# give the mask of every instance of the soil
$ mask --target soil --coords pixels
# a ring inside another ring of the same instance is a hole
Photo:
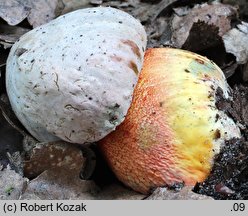
[[[197,184],[194,189],[194,192],[210,196],[216,199],[248,199],[248,181],[247,183],[248,175],[248,132],[246,123],[248,122],[248,88],[242,84],[233,86],[233,101],[228,101],[223,98],[221,91],[217,91],[217,99],[216,103],[218,108],[224,111],[235,120],[235,122],[241,125],[242,139],[233,139],[226,142],[219,155],[215,158],[213,167],[211,173],[207,179],[202,183]]]

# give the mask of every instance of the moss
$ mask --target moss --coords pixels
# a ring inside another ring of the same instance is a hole
[[[12,186],[8,186],[5,190],[5,192],[8,196],[11,195],[11,194],[14,189],[14,187]]]

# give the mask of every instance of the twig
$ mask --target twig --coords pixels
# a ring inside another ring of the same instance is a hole
[[[1,63],[0,68],[6,65],[6,63],[2,64]]]

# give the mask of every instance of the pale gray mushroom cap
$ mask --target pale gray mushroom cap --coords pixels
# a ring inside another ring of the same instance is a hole
[[[78,10],[57,18],[49,23],[34,29],[23,36],[16,42],[12,48],[7,61],[6,78],[7,92],[14,112],[29,132],[40,141],[50,141],[61,139],[75,143],[81,143],[97,141],[112,131],[123,121],[131,102],[133,92],[143,61],[143,57],[146,45],[146,33],[140,22],[127,13],[112,8],[98,7]]]

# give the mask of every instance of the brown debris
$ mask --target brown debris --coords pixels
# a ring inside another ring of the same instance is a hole
[[[248,134],[248,132],[246,132],[248,127],[248,87],[242,84],[238,85],[235,85],[233,88],[233,101],[232,106],[233,108],[240,117],[239,116],[240,121],[239,119],[240,124],[244,125],[246,128],[244,132]]]
[[[188,14],[183,16],[179,16],[175,14],[172,20],[172,30],[173,34],[172,36],[172,40],[175,46],[179,48],[183,46],[190,34],[190,29],[191,31],[193,24],[199,22],[203,22],[218,29],[218,36],[222,36],[231,29],[231,20],[237,16],[237,10],[235,7],[218,3],[213,4],[207,4],[197,5],[191,10],[190,10]],[[205,31],[202,33],[205,34],[209,32]]]
[[[193,24],[191,29],[190,30],[188,38],[186,40],[182,46],[183,49],[190,50],[196,52],[202,50],[207,49],[211,47],[216,46],[221,43],[222,43],[222,39],[221,38],[218,34],[219,30],[215,25],[210,25],[206,23],[203,21],[198,21]]]
[[[227,196],[234,194],[235,192],[223,184],[222,183],[220,183],[216,185],[215,184],[215,188],[216,192],[224,195]]]
[[[242,121],[240,117],[240,113],[238,111],[235,106],[237,106],[236,105],[233,100],[225,98],[222,90],[219,86],[216,91],[216,97],[215,95],[216,100],[215,104],[218,110],[225,112],[228,116],[229,116],[237,123]]]
[[[65,169],[65,166],[67,171],[72,170],[77,173],[77,177],[78,176],[84,164],[85,160],[81,151],[79,148],[71,144],[67,143],[63,141],[59,141],[55,142],[45,143],[40,143],[33,149],[29,160],[24,161],[24,175],[29,178],[33,178],[36,177],[43,172],[50,169],[57,170]]]

